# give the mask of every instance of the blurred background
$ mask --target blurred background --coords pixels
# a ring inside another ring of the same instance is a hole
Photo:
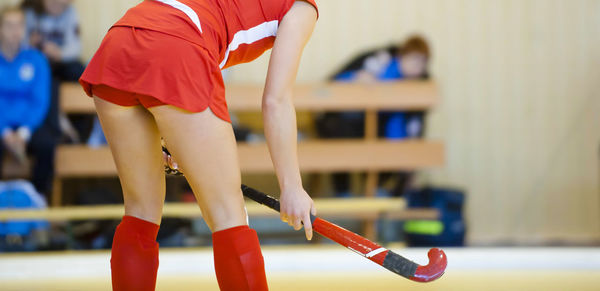
[[[352,230],[396,247],[438,245],[484,247],[545,247],[552,246],[583,247],[596,252],[592,261],[599,264],[600,225],[600,1],[594,0],[450,0],[446,1],[424,0],[318,0],[320,15],[316,29],[304,53],[298,77],[298,86],[310,88],[307,98],[319,104],[319,95],[335,94],[342,88],[379,88],[402,100],[392,109],[339,111],[299,109],[298,118],[301,142],[326,142],[335,138],[403,142],[429,141],[438,145],[433,152],[438,158],[412,166],[354,169],[347,173],[315,170],[303,172],[306,189],[317,199],[328,199],[334,209],[337,201],[373,197],[438,211],[437,218],[406,215],[400,219],[384,219],[380,216],[365,219],[331,218]],[[76,18],[78,54],[75,58],[51,60],[54,88],[50,98],[64,102],[55,106],[61,131],[50,148],[60,148],[62,144],[102,147],[101,132],[92,114],[61,112],[61,108],[73,109],[59,95],[77,91],[76,87],[59,88],[78,78],[60,73],[56,66],[79,62],[83,65],[93,56],[107,30],[138,0],[71,1],[45,0],[59,2]],[[35,238],[37,248],[8,242],[1,251],[49,250],[109,248],[115,221],[97,218],[90,221],[39,221],[22,229],[24,242],[34,229],[45,230],[45,239]],[[61,184],[61,205],[77,206],[120,202],[118,179],[102,173],[99,177],[69,176]],[[259,92],[265,78],[269,56],[268,52],[256,61],[228,69],[224,74],[228,86],[235,92]],[[173,233],[165,234],[163,246],[208,246],[207,229],[198,219],[177,218],[165,221]],[[261,216],[252,222],[252,212],[251,221],[269,244],[302,244],[301,235],[279,225],[276,218]],[[233,109],[235,116],[236,135],[240,141],[260,144],[263,138],[260,113]],[[273,173],[244,173],[244,183],[277,195],[278,188]],[[3,183],[14,183],[15,179],[31,178],[36,169],[21,171],[9,152],[5,151]],[[183,179],[169,178],[168,199],[172,202],[193,201]],[[33,207],[51,206],[56,185],[34,183],[37,193],[46,203],[29,203]],[[375,115],[378,122],[377,133],[369,139],[368,120]],[[425,95],[427,105],[402,107],[417,102],[420,95]],[[35,169],[36,152],[29,150],[29,162]],[[0,0],[2,6],[17,5],[22,1]],[[88,101],[82,92],[72,100]],[[369,96],[358,96],[362,102],[369,102]],[[3,208],[21,207],[4,202]],[[35,12],[42,19],[49,11]],[[10,231],[3,231],[3,238],[12,237]],[[12,222],[5,216],[5,229]],[[43,44],[37,44],[47,54]]]

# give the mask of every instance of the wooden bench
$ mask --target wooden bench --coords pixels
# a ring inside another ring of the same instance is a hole
[[[299,145],[300,164],[304,172],[353,171],[368,171],[366,192],[366,196],[374,196],[377,186],[377,173],[381,171],[402,170],[414,170],[444,165],[444,148],[442,142],[419,140],[410,140],[394,141],[377,139],[377,112],[383,110],[426,110],[438,103],[439,95],[437,87],[433,82],[409,81],[365,85],[361,84],[332,83],[312,85],[298,85],[294,91],[294,103],[297,111],[365,111],[365,140],[340,141],[330,140],[310,141]],[[77,146],[60,146],[57,155],[55,188],[52,205],[59,205],[61,201],[61,178],[92,175],[107,176],[115,176],[116,172],[108,149],[94,149]],[[229,110],[236,112],[255,112],[261,110],[262,87],[255,85],[233,85],[226,88]],[[272,165],[265,145],[251,145],[239,144],[241,170],[247,173],[272,171]],[[85,97],[79,85],[67,83],[61,86],[61,109],[66,113],[95,113],[92,99]]]
[[[299,143],[298,150],[301,171],[307,172],[367,171],[366,197],[374,197],[377,188],[379,171],[416,170],[444,165],[444,144],[438,141],[416,140],[404,140],[396,141],[377,138],[378,111],[428,110],[439,102],[439,95],[437,87],[434,82],[408,81],[373,84],[360,84],[332,83],[312,85],[300,85],[294,88],[294,104],[297,111],[321,112],[326,111],[365,111],[365,138],[356,140],[311,140]],[[52,202],[52,206],[60,206],[62,198],[62,179],[78,177],[103,177],[116,176],[116,170],[108,147],[92,148],[85,146],[64,146],[58,147],[56,159],[56,172]],[[252,85],[229,85],[226,91],[229,109],[234,112],[257,112],[261,111],[262,86]],[[266,144],[251,144],[239,143],[238,147],[241,171],[245,173],[265,173],[272,172],[273,168]],[[86,114],[95,112],[92,99],[85,96],[78,84],[63,84],[61,88],[61,109],[68,114]],[[365,230],[367,237],[375,237],[375,225],[371,218]],[[409,211],[413,216],[420,212]],[[358,215],[360,211],[351,215]]]
[[[378,171],[409,170],[427,168],[438,166],[443,160],[443,145],[438,142],[415,140],[390,142],[382,141],[364,141],[336,140],[326,141],[319,140],[313,141],[300,142],[298,146],[299,161],[301,170],[305,172],[363,171]],[[87,177],[109,177],[117,174],[110,149],[106,147],[93,148],[83,145],[66,145],[58,148],[56,156],[56,176],[62,178]],[[238,148],[241,171],[249,173],[269,173],[274,171],[266,144],[253,144],[239,143]]]
[[[366,140],[340,141],[329,140],[300,143],[299,148],[300,161],[303,172],[368,171],[366,192],[367,196],[374,196],[377,186],[378,171],[413,170],[443,165],[444,159],[443,143],[432,141],[399,141],[377,140],[377,112],[381,110],[426,110],[438,103],[438,90],[433,82],[424,82],[408,81],[367,85],[361,84],[325,84],[296,86],[294,93],[294,103],[297,111],[335,111],[358,110],[366,112],[365,124]],[[115,176],[116,171],[108,148],[93,149],[83,146],[62,146],[58,148],[52,205],[57,207],[61,202],[61,179],[69,177],[102,176]],[[261,111],[262,86],[252,85],[236,85],[227,87],[227,98],[230,111]],[[272,171],[272,165],[265,145],[251,145],[239,144],[241,170],[248,173]],[[67,83],[61,86],[61,109],[66,113],[95,113],[92,99],[85,97],[79,85]]]

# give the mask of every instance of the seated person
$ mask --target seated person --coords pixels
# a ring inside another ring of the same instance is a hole
[[[32,182],[38,191],[47,195],[49,194],[54,168],[54,154],[56,141],[52,134],[46,128],[41,126],[47,114],[50,101],[50,69],[47,61],[43,54],[36,50],[28,48],[23,45],[23,40],[25,36],[25,22],[24,13],[18,8],[10,7],[0,11],[0,81],[0,132],[2,136],[2,142],[0,142],[0,166],[6,150],[18,160],[25,163],[27,151],[35,156],[35,161],[32,178]]]
[[[42,51],[50,61],[53,71],[53,76],[57,77],[60,81],[77,81],[83,72],[84,68],[80,60],[82,49],[79,22],[77,13],[70,0],[29,0],[24,2],[23,6],[26,12],[27,37],[25,41],[30,45]]]
[[[367,83],[405,80],[424,80],[429,78],[428,65],[430,50],[426,42],[421,36],[412,36],[402,45],[394,45],[384,48],[369,51],[359,55],[332,76],[329,80],[340,82],[356,82]],[[318,135],[323,138],[359,138],[364,136],[364,114],[360,112],[328,112],[317,118],[316,123]],[[424,112],[379,112],[379,136],[393,139],[422,137],[424,128]],[[333,175],[334,190],[338,196],[349,196],[349,175],[338,173]],[[406,180],[411,176],[407,174],[400,174],[393,192],[397,194],[401,193],[407,184]],[[390,176],[388,173],[382,177],[381,181]]]
[[[428,79],[428,63],[430,55],[430,50],[425,40],[418,36],[411,36],[402,46],[391,46],[387,48],[373,51],[363,56],[362,67],[356,70],[343,70],[335,76],[336,80],[350,80],[362,82],[393,81],[406,79],[411,80],[423,80]]]
[[[80,60],[82,52],[78,14],[72,4],[72,0],[25,0],[21,6],[25,9],[27,31],[25,43],[43,52],[50,62],[52,73],[52,89],[50,110],[47,119],[44,123],[51,127],[58,136],[65,134],[71,142],[78,142],[89,133],[93,120],[92,116],[76,116],[71,118],[72,124],[66,116],[59,111],[59,89],[61,82],[76,82],[83,73],[84,66]]]

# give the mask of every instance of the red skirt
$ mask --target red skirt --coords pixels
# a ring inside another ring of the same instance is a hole
[[[156,31],[131,27],[117,26],[110,29],[79,81],[89,97],[95,95],[110,102],[124,106],[142,105],[146,107],[168,104],[192,112],[201,112],[210,108],[215,115],[224,120],[230,122],[225,97],[224,85],[218,61],[207,49],[199,45],[174,36]]]

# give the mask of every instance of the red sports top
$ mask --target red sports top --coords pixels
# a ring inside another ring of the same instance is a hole
[[[211,55],[220,65],[221,69],[254,60],[267,50],[272,48],[277,31],[280,22],[296,0],[149,0],[145,0],[127,12],[114,26],[131,26],[153,30],[179,37],[206,48]],[[317,8],[315,0],[303,0],[310,3]]]

